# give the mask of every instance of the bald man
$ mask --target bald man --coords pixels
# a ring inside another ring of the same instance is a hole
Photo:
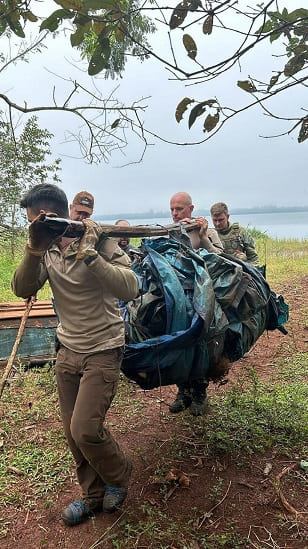
[[[170,209],[172,218],[175,224],[181,221],[189,222],[193,221],[197,221],[201,229],[190,232],[189,235],[193,249],[203,248],[209,252],[220,253],[223,251],[223,246],[215,229],[209,228],[207,220],[203,217],[198,216],[196,217],[192,217],[192,213],[194,209],[191,196],[186,192],[181,191],[173,195],[170,200]]]
[[[223,251],[223,247],[215,229],[208,228],[208,223],[206,219],[202,217],[196,217],[192,218],[194,207],[191,197],[187,192],[178,192],[171,197],[170,204],[170,210],[174,223],[195,221],[200,225],[200,229],[189,232],[189,235],[193,249],[204,248],[209,252],[220,253]],[[204,378],[190,379],[187,383],[178,385],[178,392],[176,398],[169,406],[171,413],[178,413],[188,408],[193,416],[200,416],[205,412],[207,403],[206,396],[206,391],[208,384],[208,380]]]

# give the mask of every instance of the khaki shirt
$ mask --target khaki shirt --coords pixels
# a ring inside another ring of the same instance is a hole
[[[52,245],[42,258],[30,254],[27,248],[22,262],[16,270],[12,282],[12,287],[15,294],[20,297],[27,298],[36,293],[48,279],[53,293],[60,322],[57,331],[58,338],[63,345],[76,352],[84,353],[97,352],[118,347],[124,345],[124,327],[118,304],[119,299],[126,301],[136,298],[138,294],[138,281],[136,275],[129,268],[130,260],[112,238],[105,238],[98,248],[99,256],[88,265],[80,260],[76,260],[76,254],[80,239],[74,240],[62,254],[60,250],[56,244]]]

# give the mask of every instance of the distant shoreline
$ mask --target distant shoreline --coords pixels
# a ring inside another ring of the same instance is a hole
[[[232,215],[239,215],[252,214],[285,213],[308,212],[308,204],[307,206],[295,207],[280,207],[270,206],[247,208],[235,208],[230,210]],[[93,218],[98,220],[102,218],[105,220],[112,219],[150,219],[166,218],[170,219],[170,211],[156,212],[152,210],[147,212],[137,213],[125,213],[105,214],[101,213],[93,215]],[[210,211],[207,209],[201,209],[197,210],[194,210],[194,215],[210,216]]]

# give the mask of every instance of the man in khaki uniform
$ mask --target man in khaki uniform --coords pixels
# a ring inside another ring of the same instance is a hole
[[[72,202],[69,207],[69,215],[70,219],[76,221],[80,221],[90,218],[93,213],[94,207],[94,199],[93,195],[86,191],[79,191],[75,196]]]
[[[131,464],[104,424],[105,415],[116,393],[123,353],[124,339],[124,328],[118,305],[119,298],[126,301],[136,298],[138,291],[138,282],[136,276],[129,268],[129,259],[113,239],[103,237],[101,227],[90,219],[84,219],[85,232],[82,238],[56,237],[43,220],[46,214],[69,218],[67,199],[65,193],[55,185],[39,184],[28,191],[21,201],[21,207],[26,208],[30,224],[28,241],[23,260],[14,273],[12,284],[15,295],[26,298],[35,294],[48,279],[52,290],[61,321],[56,331],[60,344],[56,364],[56,373],[60,407],[65,434],[76,463],[77,476],[82,492],[81,499],[70,504],[62,513],[62,519],[66,525],[72,526],[80,523],[102,507],[105,512],[114,512],[124,501],[131,472]]]
[[[69,216],[71,220],[76,221],[84,221],[82,220],[90,218],[93,213],[94,207],[94,196],[86,191],[82,191],[77,193],[69,207]],[[53,295],[51,295],[51,299],[54,310],[58,318],[58,312],[57,312]],[[59,341],[56,335],[55,343],[56,353],[58,350]]]
[[[202,217],[192,217],[192,213],[194,208],[191,197],[187,192],[179,192],[171,197],[170,204],[170,210],[174,223],[194,221],[198,222],[200,228],[189,233],[192,246],[194,249],[203,248],[212,253],[222,253],[223,247],[215,229],[209,229],[207,220]],[[169,406],[171,413],[178,413],[188,408],[191,414],[195,416],[202,415],[206,409],[206,391],[208,384],[208,379],[192,378],[186,383],[178,385],[178,392],[175,399]]]
[[[235,257],[251,264],[255,266],[259,266],[259,258],[255,249],[255,244],[253,238],[246,229],[242,227],[237,222],[230,224],[229,219],[230,215],[226,204],[222,202],[213,204],[210,211],[212,217],[213,223],[222,242],[224,247],[224,252]]]

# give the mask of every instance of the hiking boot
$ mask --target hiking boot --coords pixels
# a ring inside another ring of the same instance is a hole
[[[127,459],[127,485],[120,487],[116,487],[105,485],[105,492],[103,500],[103,511],[105,512],[112,513],[119,509],[126,498],[128,490],[128,485],[132,470],[132,464],[130,460],[131,459]]]
[[[169,405],[169,409],[171,413],[178,413],[183,411],[191,405],[192,401],[192,397],[188,388],[179,387],[179,390],[177,395],[174,401]]]
[[[120,487],[105,486],[105,493],[103,501],[103,511],[105,512],[112,513],[119,509],[126,498],[128,490],[128,486]]]
[[[204,414],[208,407],[208,399],[204,395],[203,399],[193,400],[191,404],[189,409],[190,413],[194,416],[200,416]]]
[[[102,502],[93,504],[85,498],[78,501],[72,502],[69,506],[65,508],[61,515],[63,522],[68,526],[74,526],[79,524],[85,520],[91,517],[93,518],[95,516],[94,511],[99,511],[102,507]]]
[[[194,416],[198,416],[203,415],[206,410],[208,406],[208,401],[206,395],[206,390],[208,385],[208,381],[204,379],[196,379],[198,380],[193,380],[192,385],[192,402],[190,408],[190,413]]]

